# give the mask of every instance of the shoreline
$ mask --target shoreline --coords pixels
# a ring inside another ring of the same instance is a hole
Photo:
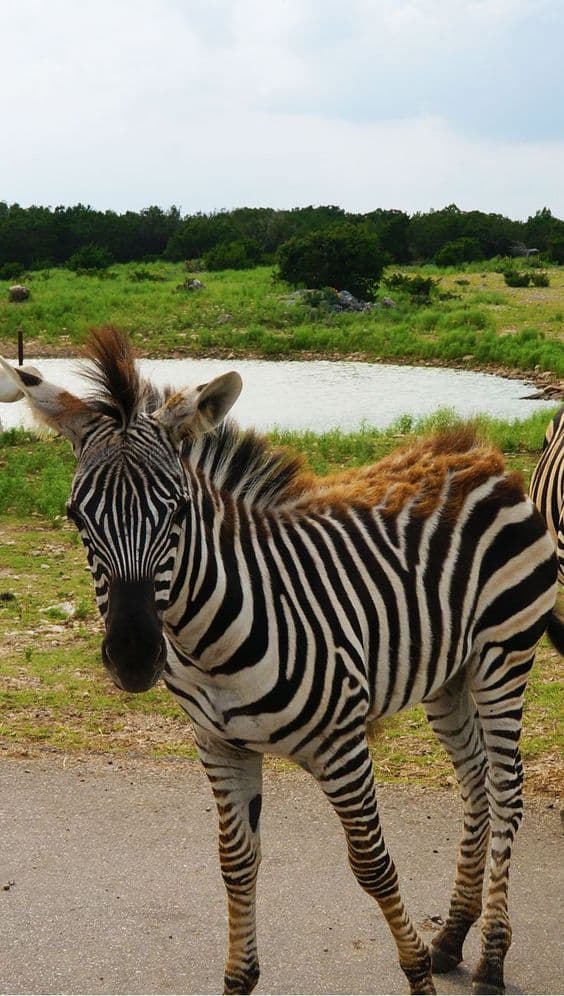
[[[342,354],[336,351],[321,354],[308,350],[270,355],[266,355],[259,350],[239,352],[230,348],[214,347],[202,353],[193,353],[183,348],[159,350],[151,348],[142,351],[135,349],[138,358],[155,359],[180,359],[267,360],[274,363],[299,361],[310,362],[321,360],[332,362],[361,362],[386,366],[406,366],[461,370],[483,373],[508,379],[530,382],[532,388],[537,388],[533,395],[525,395],[523,399],[564,401],[564,380],[547,371],[519,369],[497,364],[475,364],[472,358],[444,362],[439,359],[423,360],[407,357],[376,357],[360,352]],[[24,362],[26,353],[32,359],[82,359],[81,348],[67,343],[59,346],[32,339],[25,343]],[[9,360],[18,359],[17,345],[13,341],[0,339],[0,354]]]

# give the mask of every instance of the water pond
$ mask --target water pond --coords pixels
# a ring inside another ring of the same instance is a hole
[[[430,414],[442,407],[451,407],[463,417],[484,413],[505,419],[524,418],[543,407],[552,408],[553,402],[524,400],[523,395],[532,393],[533,388],[526,382],[481,373],[424,367],[383,365],[358,362],[306,361],[277,362],[257,360],[174,359],[170,360],[141,360],[141,371],[159,385],[171,384],[176,387],[204,382],[226,370],[237,369],[243,378],[243,392],[232,413],[242,426],[253,426],[263,431],[276,427],[321,432],[336,428],[346,431],[356,431],[362,424],[384,428],[402,415],[420,416]],[[79,395],[87,393],[89,387],[80,374],[80,366],[76,360],[60,359],[25,360],[36,365],[46,378]],[[0,422],[3,428],[19,425],[30,426],[33,421],[25,403],[19,402],[12,404],[0,404]]]

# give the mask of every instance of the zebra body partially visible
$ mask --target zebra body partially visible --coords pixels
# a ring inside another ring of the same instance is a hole
[[[517,578],[509,616],[528,611],[529,590],[518,585],[529,574],[530,556],[548,556],[547,534],[517,485],[504,475],[500,457],[473,444],[470,434],[436,441],[435,461],[452,464],[434,484],[435,494],[420,494],[413,484],[409,495],[393,494],[408,485],[413,463],[433,460],[433,443],[420,444],[409,453],[390,457],[375,467],[378,484],[377,504],[351,500],[348,484],[325,484],[321,491],[304,480],[297,496],[282,494],[265,509],[252,499],[236,501],[222,489],[222,477],[245,437],[229,425],[201,443],[184,448],[190,495],[188,528],[181,534],[164,626],[174,654],[165,671],[165,680],[201,728],[247,747],[284,754],[305,763],[326,737],[333,738],[338,715],[337,689],[342,688],[347,722],[354,698],[354,715],[363,722],[391,714],[433,695],[462,667],[477,668],[483,646],[494,639],[485,622],[496,582],[485,586],[479,572],[485,554],[503,566],[512,554]],[[480,458],[485,466],[475,470],[467,494],[456,483]],[[219,451],[223,458],[221,474],[212,472]],[[195,613],[194,605],[204,587],[207,593]],[[446,457],[440,448],[450,445],[454,452]],[[503,614],[497,622],[502,632],[507,619]],[[373,483],[364,481],[365,495]]]
[[[448,919],[433,941],[432,970],[445,972],[459,964],[466,932],[481,913],[483,880],[488,854],[490,863],[480,959],[474,977],[476,992],[502,992],[504,958],[512,937],[507,909],[507,883],[512,844],[522,813],[519,741],[524,690],[538,640],[546,629],[564,652],[563,625],[555,616],[556,562],[551,537],[516,475],[507,474],[498,451],[479,444],[469,430],[443,434],[402,449],[374,466],[318,480],[294,458],[222,420],[240,392],[239,376],[229,373],[202,387],[160,397],[140,381],[126,340],[113,330],[101,330],[90,345],[99,394],[83,402],[34,376],[14,373],[32,404],[47,422],[71,440],[79,460],[68,510],[85,543],[105,630],[103,660],[118,686],[132,692],[147,689],[161,676],[191,718],[199,751],[216,798],[220,827],[220,861],[228,898],[229,940],[225,992],[250,992],[258,979],[254,894],[260,859],[261,761],[266,751],[291,757],[312,773],[339,816],[347,838],[350,865],[361,886],[377,900],[389,924],[412,992],[432,993],[431,956],[401,901],[396,870],[381,833],[366,724],[420,701],[454,764],[464,805],[464,828]]]
[[[557,549],[560,583],[564,585],[564,405],[549,423],[545,436],[542,455],[532,474],[529,493],[546,522]]]

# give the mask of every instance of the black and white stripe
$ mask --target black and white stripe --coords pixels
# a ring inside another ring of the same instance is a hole
[[[564,585],[564,405],[549,423],[545,436],[542,455],[532,474],[529,493],[545,520],[556,545],[558,557],[560,583]]]

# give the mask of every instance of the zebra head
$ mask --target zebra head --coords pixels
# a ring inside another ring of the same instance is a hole
[[[116,684],[127,692],[147,691],[158,679],[167,660],[162,618],[167,606],[180,534],[186,523],[190,495],[181,457],[183,439],[210,431],[221,422],[238,397],[242,386],[238,373],[227,373],[199,387],[161,394],[140,378],[126,338],[112,329],[104,329],[93,335],[89,354],[95,365],[89,375],[100,390],[87,399],[81,399],[29,372],[8,368],[39,418],[71,441],[77,461],[67,512],[81,534],[94,582],[97,604],[106,625],[101,658]]]

